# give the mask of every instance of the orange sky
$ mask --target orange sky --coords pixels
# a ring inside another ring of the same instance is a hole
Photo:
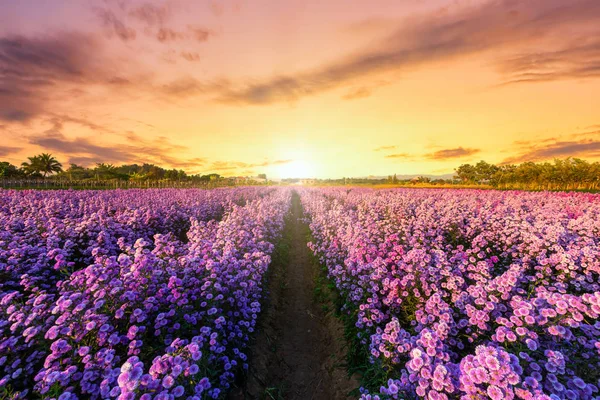
[[[556,157],[574,156],[594,160],[600,157],[600,0],[421,1],[417,0],[307,0],[116,1],[0,0],[0,158],[18,164],[28,156],[44,150],[55,154],[64,165],[76,164],[151,162],[192,172],[246,175],[265,173],[271,177],[332,177],[401,174],[450,174],[457,165],[482,159],[493,163],[550,160]]]

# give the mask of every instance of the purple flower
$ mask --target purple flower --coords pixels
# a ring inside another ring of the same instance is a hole
[[[166,375],[162,380],[162,386],[167,389],[171,388],[174,384],[175,382],[174,378],[170,375]]]

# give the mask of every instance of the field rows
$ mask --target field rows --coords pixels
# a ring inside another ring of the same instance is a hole
[[[216,398],[229,387],[235,372],[246,365],[245,349],[261,308],[261,283],[290,202],[289,190],[256,189],[210,190],[164,190],[96,192],[0,192],[0,224],[5,227],[0,238],[0,398],[115,398],[124,399]]]
[[[365,399],[592,399],[600,397],[600,195],[580,194],[444,190],[303,188],[297,190],[312,237],[308,244],[343,300],[342,314],[353,337],[350,353],[363,355],[361,396]],[[234,381],[249,366],[249,346],[264,302],[263,282],[292,203],[292,189],[264,187],[208,190],[188,189],[92,191],[0,191],[0,354],[0,399],[188,399],[225,398]]]
[[[313,238],[311,248],[328,269],[328,274],[346,301],[345,310],[356,326],[358,337],[369,350],[373,373],[380,382],[368,381],[362,398],[495,399],[597,399],[600,373],[600,197],[594,195],[450,190],[390,190],[386,191],[331,189],[301,191],[303,206],[308,214]]]

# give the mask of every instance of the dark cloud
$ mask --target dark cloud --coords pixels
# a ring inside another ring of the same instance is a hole
[[[13,154],[18,152],[23,149],[19,147],[5,146],[0,146],[0,156],[5,156]]]
[[[394,145],[390,145],[388,146],[381,146],[374,149],[375,152],[379,151],[392,150],[398,147]]]
[[[186,39],[187,37],[185,33],[179,32],[169,28],[161,28],[157,31],[156,38],[157,40],[162,43],[180,40]]]
[[[115,34],[118,38],[125,42],[133,40],[136,38],[136,30],[126,25],[113,11],[103,8],[95,8],[94,10],[104,27],[107,31],[109,35]]]
[[[370,89],[366,88],[363,87],[349,92],[342,96],[342,99],[347,100],[351,100],[369,97],[372,93]]]
[[[470,156],[480,152],[479,148],[477,149],[459,147],[457,148],[440,150],[432,153],[426,154],[425,157],[429,159],[436,160],[445,160],[449,159],[460,158]]]
[[[183,159],[175,155],[187,150],[187,147],[171,143],[165,136],[151,140],[147,140],[131,132],[125,135],[126,143],[96,144],[91,138],[85,137],[68,138],[53,126],[42,134],[29,136],[29,143],[41,147],[45,150],[67,155],[72,163],[88,165],[100,162],[109,163],[154,163],[164,166],[179,168],[192,168],[204,165],[207,161],[202,158]]]
[[[65,83],[85,83],[100,79],[105,75],[98,67],[96,62],[99,51],[99,47],[96,41],[90,36],[71,32],[39,37],[9,36],[0,38],[0,120],[24,122],[43,112],[46,104],[50,99],[55,100]]]
[[[107,133],[115,133],[112,129],[97,124],[84,118],[80,118],[67,115],[54,115],[47,120],[53,124],[53,130],[61,130],[64,126],[65,123],[72,123],[80,125],[88,128],[94,131],[102,132]]]
[[[149,3],[145,3],[130,10],[128,14],[131,17],[140,21],[149,27],[162,26],[166,21],[170,15],[170,8],[166,5],[159,6]]]
[[[160,27],[156,34],[156,38],[159,42],[163,43],[179,41],[186,40],[193,40],[199,42],[205,42],[209,39],[212,34],[212,31],[202,28],[189,26],[186,31],[180,31],[173,29],[165,27]]]
[[[480,5],[428,15],[408,21],[402,21],[394,33],[363,51],[320,68],[289,76],[276,76],[265,81],[250,81],[221,95],[220,101],[229,103],[256,104],[291,101],[345,85],[372,74],[406,69],[468,55],[474,53],[554,39],[562,49],[568,49],[569,44],[559,33],[569,32],[569,36],[599,33],[600,2],[596,0],[534,0],[523,2],[512,0],[492,0]],[[596,64],[586,65],[563,70],[562,75],[571,73],[577,76],[595,76],[597,72]],[[580,49],[581,54],[596,50],[592,49]],[[526,74],[521,79],[539,79]]]
[[[588,157],[595,158],[600,157],[600,141],[591,139],[586,140],[574,141],[558,141],[540,146],[539,145],[521,146],[519,155],[507,158],[503,162],[503,164],[521,163],[531,161],[541,161],[550,160],[555,158],[576,157]]]
[[[59,132],[54,132],[47,131],[44,135],[32,136],[29,141],[31,144],[39,146],[47,150],[58,152],[65,154],[84,154],[91,158],[102,160],[105,162],[125,162],[135,159],[135,154],[126,148],[118,145],[110,146],[104,146],[95,144],[87,138],[79,138],[69,139]]]

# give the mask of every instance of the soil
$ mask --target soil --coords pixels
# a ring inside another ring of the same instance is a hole
[[[325,303],[315,295],[316,280],[320,273],[306,245],[308,229],[302,221],[302,209],[298,195],[293,195],[292,214],[286,225],[283,242],[287,244],[288,252],[284,259],[272,264],[267,283],[268,301],[259,322],[255,341],[250,351],[250,365],[244,384],[230,393],[229,400],[248,399],[301,399],[314,400],[329,399],[338,400],[356,398],[356,394],[350,395],[359,385],[357,377],[349,377],[345,364],[346,352],[346,342],[343,335],[343,325],[331,311],[334,305]]]

